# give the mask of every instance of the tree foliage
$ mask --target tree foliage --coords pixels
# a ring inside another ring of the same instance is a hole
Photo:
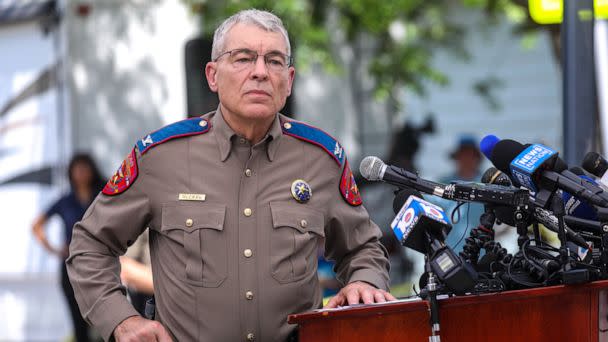
[[[230,0],[224,1],[202,0],[184,0],[194,13],[201,15],[204,36],[212,36],[214,29],[228,16],[242,9],[255,8],[269,10],[281,17],[290,34],[291,41],[295,48],[295,60],[300,68],[315,63],[321,64],[328,70],[340,70],[341,64],[335,47],[337,38],[351,46],[360,46],[361,41],[367,42],[365,49],[372,57],[364,64],[373,80],[375,95],[383,98],[392,97],[395,89],[405,87],[424,95],[426,83],[431,82],[444,85],[449,81],[443,71],[432,66],[432,56],[439,49],[450,52],[454,57],[465,60],[469,57],[464,42],[466,28],[463,23],[454,21],[452,14],[457,5],[485,11],[488,25],[506,16],[521,25],[520,33],[539,29],[532,24],[527,13],[527,0],[393,0],[389,1],[367,0]],[[355,59],[360,57],[355,53]]]

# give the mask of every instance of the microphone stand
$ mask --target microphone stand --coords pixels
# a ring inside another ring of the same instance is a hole
[[[574,269],[570,261],[570,251],[567,247],[567,237],[565,229],[565,222],[564,218],[566,213],[563,198],[558,195],[553,195],[551,201],[551,209],[558,220],[558,235],[560,242],[559,254],[560,256],[560,262],[562,270],[562,282],[567,285],[584,283],[589,282],[591,277],[588,269]]]
[[[437,295],[438,285],[436,277],[432,270],[430,263],[430,259],[428,255],[425,255],[425,271],[428,275],[428,280],[426,286],[426,291],[429,303],[430,318],[431,334],[429,337],[429,342],[441,342],[440,336],[439,309],[437,299]]]

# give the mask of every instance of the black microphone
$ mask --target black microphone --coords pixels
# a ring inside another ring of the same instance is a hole
[[[414,173],[391,165],[387,165],[377,157],[369,156],[363,159],[360,164],[360,172],[363,177],[371,181],[377,181],[381,180],[390,184],[396,185],[400,188],[411,188],[446,199],[458,201],[487,203],[504,205],[519,206],[526,205],[529,200],[529,194],[527,190],[520,189],[512,187],[479,183],[459,182],[447,185],[423,179],[419,177]]]
[[[424,200],[419,192],[410,188],[403,188],[397,194],[393,202],[393,208],[396,214],[391,226],[396,237],[403,245],[422,253],[429,253],[430,240],[443,242],[451,229],[451,225],[448,217],[441,207]]]
[[[532,215],[536,221],[542,224],[548,229],[554,232],[558,232],[559,227],[557,218],[549,211],[532,204]],[[485,183],[490,183],[499,184],[505,186],[510,186],[512,185],[511,181],[507,175],[494,167],[491,167],[484,172],[481,181]],[[514,217],[514,211],[512,207],[504,206],[498,206],[493,208],[497,219],[500,221],[512,226],[515,226]],[[567,226],[565,228],[568,239],[578,245],[585,248],[589,247],[584,238]]]
[[[608,187],[608,161],[596,152],[590,152],[585,155],[582,164],[583,169],[599,178],[600,183],[606,187]]]
[[[442,191],[443,184],[438,183],[422,179],[416,174],[407,170],[390,165],[386,165],[380,158],[372,156],[367,156],[360,162],[360,172],[363,177],[370,181],[383,181],[401,188],[412,188],[425,193],[434,194],[435,191]]]
[[[413,189],[405,187],[397,193],[393,203],[393,207],[397,213],[391,225],[396,238],[405,246],[427,255],[430,268],[440,281],[456,294],[463,294],[475,287],[478,275],[471,265],[462,260],[449,246],[445,245],[444,241],[451,228],[449,219],[441,207],[423,200],[419,192]]]
[[[527,147],[513,140],[504,139],[496,143],[492,151],[490,160],[500,170],[510,176],[516,183],[536,192],[538,188],[548,190],[552,192],[557,188],[564,190],[595,205],[608,208],[608,197],[599,186],[594,185],[579,177],[567,169],[567,166],[563,160],[557,157],[557,153],[544,146],[535,144]]]

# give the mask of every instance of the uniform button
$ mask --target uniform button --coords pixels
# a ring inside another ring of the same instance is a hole
[[[245,208],[243,212],[246,217],[248,217],[252,215],[252,209],[249,208]]]
[[[240,138],[239,141],[241,144],[245,144],[246,142],[247,141],[243,138]]]
[[[307,221],[305,220],[301,220],[300,223],[301,227],[306,228],[307,226]]]
[[[185,223],[187,227],[192,227],[193,223],[193,220],[190,218],[188,218]]]
[[[247,341],[255,341],[255,335],[252,333],[248,333],[247,336]]]
[[[252,170],[251,169],[247,169],[245,170],[245,174],[247,177],[251,177],[252,173]]]
[[[289,129],[293,126],[289,123],[288,122],[284,123],[284,125],[283,125],[285,129]]]
[[[207,122],[206,120],[201,120],[199,123],[200,126],[202,127],[206,127],[208,123]]]
[[[245,249],[243,253],[246,258],[250,258],[253,254],[253,253],[251,249]]]
[[[253,298],[253,292],[251,291],[247,291],[245,294],[245,298],[248,300],[252,300]]]

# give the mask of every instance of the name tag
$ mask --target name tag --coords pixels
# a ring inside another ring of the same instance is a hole
[[[206,197],[206,195],[204,194],[192,194],[180,193],[178,196],[178,200],[183,201],[205,201]]]

